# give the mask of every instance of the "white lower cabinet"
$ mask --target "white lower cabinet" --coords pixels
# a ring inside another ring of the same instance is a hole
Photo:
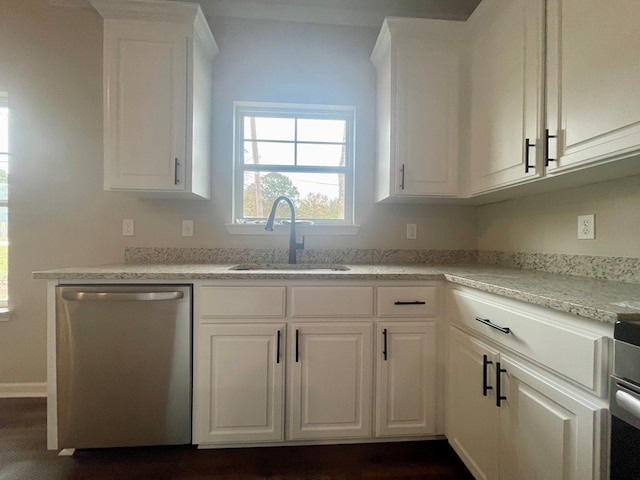
[[[449,333],[449,354],[447,364],[448,373],[447,424],[447,437],[451,445],[478,480],[498,479],[499,422],[499,411],[496,407],[495,398],[492,392],[482,387],[491,379],[491,384],[486,387],[493,389],[495,374],[494,367],[497,362],[497,351],[480,341],[451,326]],[[487,373],[484,379],[483,371]],[[484,366],[488,362],[492,363]]]
[[[289,356],[291,379],[289,391],[289,437],[293,440],[307,439],[369,437],[371,433],[372,337],[372,322],[356,323],[292,323]]]
[[[391,436],[436,435],[437,395],[438,384],[436,371],[437,359],[437,323],[433,321],[407,322],[386,321],[377,323],[376,384],[376,437]]]
[[[284,441],[283,417],[284,413],[284,343],[286,328],[285,323],[271,324],[252,324],[206,324],[199,327],[196,349],[196,374],[194,378],[194,420],[193,431],[194,443],[229,443],[245,441]]]
[[[440,331],[438,319],[440,288],[437,284],[411,284],[380,286],[364,282],[317,283],[293,282],[289,285],[266,281],[247,283],[221,281],[197,285],[194,298],[193,443],[205,447],[235,446],[256,444],[273,445],[284,443],[339,443],[371,440],[375,437],[426,438],[442,435],[442,367],[438,349]]]
[[[505,441],[501,442],[500,479],[586,480],[600,478],[599,472],[598,449],[594,442],[600,421],[606,413],[604,409],[576,396],[554,383],[552,379],[536,373],[520,362],[505,355],[500,356],[500,365],[505,399],[501,403],[501,436]]]
[[[452,326],[449,333],[447,435],[450,443],[477,479],[524,480],[593,480],[601,478],[600,426],[606,413],[605,405],[586,394],[582,395],[559,379],[536,368]]]

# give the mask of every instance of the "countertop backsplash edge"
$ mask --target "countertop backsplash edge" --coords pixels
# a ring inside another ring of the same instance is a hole
[[[464,250],[408,249],[384,249],[336,248],[334,249],[307,249],[299,252],[298,261],[302,263],[324,264],[328,263],[357,265],[362,264],[376,265],[409,264],[476,264],[516,268],[520,269],[606,280],[640,283],[640,258],[545,253]],[[125,264],[223,264],[246,263],[287,263],[287,249],[275,248],[195,247],[125,247]]]

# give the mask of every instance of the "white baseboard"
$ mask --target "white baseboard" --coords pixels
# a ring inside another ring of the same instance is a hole
[[[36,397],[47,397],[47,391],[46,382],[41,383],[0,383],[0,398],[13,398]]]

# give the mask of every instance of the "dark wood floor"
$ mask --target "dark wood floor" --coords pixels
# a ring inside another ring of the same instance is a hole
[[[73,457],[58,457],[56,451],[46,451],[46,401],[42,399],[0,399],[0,480],[58,480],[62,479],[157,480],[202,480],[206,479],[227,480],[254,480],[258,479],[283,480],[473,480],[471,476],[445,441],[412,442],[357,445],[205,450],[197,450],[191,447],[131,448],[76,451]]]

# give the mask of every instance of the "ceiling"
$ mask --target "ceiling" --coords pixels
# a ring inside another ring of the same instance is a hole
[[[371,27],[379,28],[385,16],[412,17],[465,21],[481,0],[199,0],[206,16],[215,16],[260,19]],[[49,0],[49,4],[90,8],[89,0]],[[176,1],[193,1],[191,0],[172,0]]]
[[[199,0],[206,15],[293,21],[376,27],[380,27],[385,16],[414,17],[465,21],[474,10],[481,0]]]

